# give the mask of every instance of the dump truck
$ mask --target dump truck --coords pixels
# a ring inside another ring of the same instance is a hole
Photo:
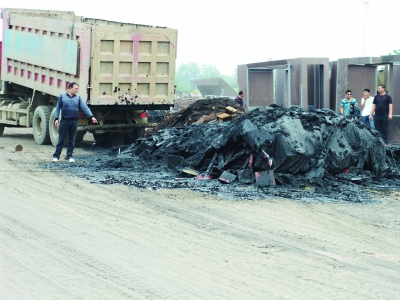
[[[76,16],[72,11],[56,11],[1,8],[2,28],[2,40],[0,47],[0,137],[3,133],[5,127],[32,127],[34,140],[39,144],[58,144],[58,128],[54,126],[55,107],[59,96],[67,91],[70,83],[75,82],[79,85],[79,94],[87,104],[98,121],[98,124],[92,124],[85,114],[80,113],[76,143],[80,142],[86,132],[92,133],[97,144],[120,143],[128,139],[133,140],[142,134],[146,127],[155,126],[147,121],[148,112],[152,110],[167,110],[174,105],[175,66],[177,49],[177,30],[170,28],[117,22]]]

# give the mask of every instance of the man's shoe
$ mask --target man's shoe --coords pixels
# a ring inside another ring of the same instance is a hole
[[[75,161],[72,157],[67,160],[71,163],[74,163]]]
[[[58,162],[60,160],[58,158],[54,158],[53,157],[52,162]]]

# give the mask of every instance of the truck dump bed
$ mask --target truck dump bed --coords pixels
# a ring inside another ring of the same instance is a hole
[[[73,12],[15,9],[1,8],[3,28],[2,38],[1,80],[13,83],[57,97],[66,90],[70,82],[77,82],[80,86],[80,94],[92,105],[135,105],[139,108],[156,109],[161,106],[173,106],[177,33],[176,29],[123,23],[93,19],[76,16]]]
[[[208,95],[221,96],[234,97],[238,94],[237,93],[224,79],[220,77],[215,77],[217,78],[197,79],[193,80],[193,81],[204,98]]]

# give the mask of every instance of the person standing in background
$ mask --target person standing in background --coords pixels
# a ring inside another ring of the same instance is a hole
[[[346,93],[346,98],[341,101],[340,110],[341,114],[344,114],[345,116],[354,114],[354,107],[358,107],[358,105],[356,99],[352,98],[352,92],[349,90],[347,90]]]
[[[375,97],[373,101],[373,105],[370,114],[369,118],[370,120],[374,119],[374,123],[376,130],[380,132],[384,141],[386,146],[388,146],[388,121],[392,119],[392,115],[393,109],[392,99],[390,95],[386,94],[386,90],[385,85],[378,85],[378,93]]]
[[[243,99],[244,95],[243,91],[240,91],[238,95],[235,99],[236,102],[243,107],[244,107],[244,104]]]
[[[369,118],[369,117],[373,104],[374,99],[375,98],[370,96],[370,89],[366,89],[368,88],[364,89],[364,96],[365,97],[361,98],[361,103],[362,115],[361,120],[363,124],[367,127],[368,124],[371,129],[375,130],[374,122],[373,117],[371,121]]]

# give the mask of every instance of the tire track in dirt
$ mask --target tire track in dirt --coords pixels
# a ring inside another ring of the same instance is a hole
[[[360,219],[338,212],[333,205],[296,204],[289,201],[232,202],[183,190],[151,192],[120,186],[94,185],[65,175],[74,171],[67,164],[64,171],[50,172],[37,168],[37,163],[52,156],[40,151],[29,153],[29,157],[9,153],[4,156],[0,149],[0,163],[6,177],[0,188],[1,194],[15,199],[3,201],[0,219],[16,230],[10,233],[0,229],[0,243],[7,242],[7,248],[0,248],[11,271],[7,281],[0,281],[10,291],[19,287],[21,298],[25,295],[38,295],[41,287],[49,298],[62,290],[66,295],[81,296],[85,299],[102,295],[102,299],[113,296],[154,299],[222,299],[311,299],[317,295],[334,299],[378,299],[383,295],[388,299],[394,299],[399,292],[399,264],[396,260],[396,232],[385,228],[376,228]],[[65,283],[54,284],[51,278],[41,278],[40,271],[65,277]],[[35,278],[28,291],[20,286],[21,278]],[[374,255],[382,247],[388,251],[378,260]],[[19,247],[33,255],[20,260],[22,254]],[[84,290],[77,290],[76,276]],[[16,248],[17,252],[7,251]],[[34,235],[35,240],[27,238]]]
[[[392,269],[391,265],[386,262],[385,264],[382,264],[382,270],[378,270],[381,272],[382,276],[386,276],[386,278],[390,277],[391,274],[392,280],[392,285],[394,286],[396,281],[398,280],[398,266],[394,267],[393,270],[395,272],[390,272],[391,268]],[[338,260],[340,264],[340,259],[344,259],[343,264],[350,265],[351,267],[352,263],[349,260],[344,257],[341,257],[337,255],[330,255],[322,254],[323,255],[326,255],[327,258],[331,259],[333,263],[338,264]],[[367,263],[367,264],[363,266],[359,266],[359,267],[367,269],[364,271],[371,271],[375,270],[376,272],[377,265],[372,266],[372,269],[369,263]],[[321,255],[319,251],[314,251],[311,249],[302,249],[306,252],[310,252],[312,255],[317,256]],[[376,246],[376,250],[377,250],[381,249],[383,240],[381,241],[378,239],[374,246]],[[390,245],[390,241],[391,237],[389,236],[390,237],[386,237],[385,243],[383,243],[385,246]],[[346,240],[346,236],[342,236],[342,244],[347,242],[351,243],[351,240],[347,241]],[[251,228],[244,228],[245,232],[249,231],[253,234],[251,236],[258,235],[253,232],[251,232]],[[198,211],[202,209],[197,207],[194,211]],[[395,246],[391,247],[394,252],[396,250]],[[366,232],[364,231],[360,231],[360,233],[364,234]],[[325,219],[326,217],[325,215],[321,216]],[[333,225],[335,224],[334,219],[332,223]],[[270,227],[277,227],[272,225],[274,225],[275,224],[271,224],[272,226]],[[297,247],[298,250],[302,250],[300,249]],[[368,235],[366,238],[370,237]],[[246,224],[249,225],[251,224]],[[395,236],[394,234],[393,237]]]
[[[32,185],[34,186],[27,186],[26,188],[31,192],[33,192],[33,194],[37,194],[39,195],[42,193],[36,189],[39,189],[36,187],[40,187],[41,185],[37,183],[37,184]]]
[[[199,245],[199,247],[197,248],[202,249],[202,246],[204,245]],[[202,253],[198,253],[196,254],[200,256],[201,254]],[[195,243],[197,241],[193,240],[195,241],[191,241]],[[39,192],[38,194],[40,194]]]
[[[46,288],[53,287],[57,287],[59,289],[48,291],[54,294],[61,289],[63,293],[69,292],[71,299],[79,295],[79,291],[75,288],[77,280],[84,278],[87,284],[99,290],[105,287],[98,295],[93,297],[93,299],[99,299],[104,291],[111,290],[117,297],[116,292],[122,297],[132,296],[139,297],[139,294],[133,292],[123,288],[123,284],[104,279],[101,271],[108,268],[84,253],[77,248],[63,243],[42,231],[38,231],[26,224],[16,219],[1,215],[2,219],[8,221],[7,225],[20,234],[24,234],[24,236],[35,236],[43,242],[41,243],[33,243],[30,239],[23,242],[23,253],[18,249],[12,247],[12,242],[8,243],[2,239],[6,247],[14,252],[14,255],[10,257],[14,260],[12,265],[16,266],[20,265],[21,269],[28,269],[36,276],[29,276],[29,282],[37,276],[42,282],[44,279]],[[56,270],[68,270],[68,275],[59,274]],[[60,275],[64,281],[62,285],[59,284],[59,278],[53,278]],[[41,298],[42,290],[36,295]],[[47,261],[51,266],[45,266]]]

